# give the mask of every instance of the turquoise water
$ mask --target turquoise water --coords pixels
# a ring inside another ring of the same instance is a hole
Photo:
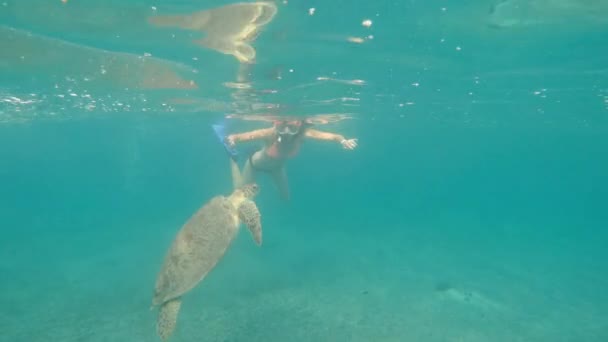
[[[194,31],[155,27],[148,21],[151,16],[190,13],[225,6],[227,1],[181,1],[7,0],[0,2],[0,302],[0,335],[2,341],[156,341],[156,310],[149,310],[162,259],[179,229],[198,208],[214,196],[232,192],[228,158],[209,126],[222,121],[231,133],[269,126],[263,122],[226,118],[227,114],[277,115],[350,117],[319,128],[359,139],[358,149],[346,152],[337,144],[307,140],[299,155],[287,164],[292,198],[284,203],[268,177],[260,177],[261,194],[255,199],[263,215],[264,244],[257,248],[245,228],[211,274],[185,297],[172,341],[503,341],[599,342],[608,340],[607,206],[608,184],[608,85],[607,4],[582,0],[432,1],[373,2],[351,1],[278,1],[278,11],[252,43],[257,55],[250,68],[240,67],[236,58],[193,43],[203,35]],[[238,25],[237,16],[228,10],[214,32],[218,35]]]

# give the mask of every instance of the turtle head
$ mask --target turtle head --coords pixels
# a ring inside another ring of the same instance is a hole
[[[259,187],[256,182],[242,186],[239,189],[243,194],[245,198],[251,199],[256,196],[259,192],[260,191]]]

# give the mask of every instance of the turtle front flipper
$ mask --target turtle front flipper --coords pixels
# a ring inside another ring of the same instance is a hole
[[[261,215],[256,205],[253,201],[249,200],[244,200],[241,204],[238,209],[239,219],[246,225],[250,232],[256,244],[259,246],[262,244],[262,234]]]
[[[181,305],[181,298],[179,297],[168,301],[162,304],[160,308],[157,320],[157,332],[161,339],[165,341],[171,336],[176,326],[178,315]]]

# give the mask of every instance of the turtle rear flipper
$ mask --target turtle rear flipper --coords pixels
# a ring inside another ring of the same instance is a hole
[[[250,232],[256,244],[259,246],[262,244],[262,234],[261,215],[256,205],[253,201],[249,200],[244,200],[241,204],[238,209],[239,219],[246,225]]]
[[[178,315],[181,305],[181,298],[176,298],[162,304],[159,311],[157,321],[157,332],[161,339],[161,340],[166,341],[172,334],[176,326]]]

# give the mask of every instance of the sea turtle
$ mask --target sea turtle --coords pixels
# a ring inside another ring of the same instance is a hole
[[[233,193],[227,197],[219,195],[213,198],[205,204],[182,226],[165,257],[161,270],[157,277],[152,307],[160,306],[157,321],[157,332],[162,340],[168,339],[175,328],[183,295],[195,287],[215,266],[225,253],[236,236],[241,222],[245,224],[250,231],[255,242],[258,246],[262,244],[261,214],[252,199],[259,193],[259,185],[252,183],[235,189]]]

